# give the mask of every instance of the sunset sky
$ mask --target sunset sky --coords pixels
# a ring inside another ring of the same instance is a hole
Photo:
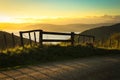
[[[65,24],[72,23],[96,23],[113,22],[119,22],[120,20],[120,0],[0,0],[0,22],[4,22],[19,23],[39,23],[57,23],[55,24],[64,23],[62,24],[67,23]]]

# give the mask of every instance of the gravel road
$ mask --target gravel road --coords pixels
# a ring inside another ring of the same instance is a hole
[[[77,59],[65,61],[44,64],[32,66],[29,66],[22,68],[12,70],[4,71],[0,71],[0,80],[120,80],[120,56],[115,56],[113,57],[95,57],[87,58]]]

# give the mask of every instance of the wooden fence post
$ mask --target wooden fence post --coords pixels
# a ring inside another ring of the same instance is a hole
[[[39,32],[39,41],[41,48],[43,45],[43,31],[41,29]]]
[[[95,41],[95,37],[93,35],[93,44]]]
[[[103,48],[104,46],[104,38],[102,38],[101,45]]]
[[[30,32],[28,32],[29,37],[29,41],[31,48],[32,46],[32,44]]]
[[[120,39],[118,39],[117,48],[119,48],[119,43],[120,45],[119,41],[120,43]]]
[[[85,43],[85,36],[83,36],[83,43]]]
[[[71,32],[71,45],[74,46],[74,32]]]
[[[110,37],[109,46],[111,49],[112,47],[112,42]]]
[[[7,41],[6,36],[7,35],[3,34],[5,46],[6,50],[7,48]]]
[[[78,44],[80,44],[80,35],[78,35]]]
[[[15,42],[14,33],[12,33],[12,46],[15,47]]]
[[[91,43],[91,37],[88,37],[88,41],[87,42]]]
[[[20,43],[23,48],[24,48],[24,45],[22,32],[19,32],[20,36]]]

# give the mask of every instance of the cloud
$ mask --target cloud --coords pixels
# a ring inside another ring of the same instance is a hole
[[[72,17],[74,18],[68,17],[57,17],[51,18],[53,17],[39,18],[17,18],[15,19],[22,20],[24,21],[22,22],[31,23],[40,23],[55,24],[80,24],[78,23],[85,24],[91,24],[106,23],[120,23],[120,15],[114,15],[116,16],[112,15],[105,15],[101,16],[95,16],[89,17],[91,16],[82,18],[78,17]]]
[[[106,15],[99,17],[99,19],[103,19],[105,22],[114,23],[120,23],[120,15]]]

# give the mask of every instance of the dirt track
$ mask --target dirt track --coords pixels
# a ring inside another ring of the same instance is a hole
[[[13,70],[5,71],[1,71],[0,74],[0,80],[120,80],[120,57],[91,57],[93,58],[88,58],[72,60],[61,62],[48,63],[46,64],[34,66],[29,66],[24,68]]]

